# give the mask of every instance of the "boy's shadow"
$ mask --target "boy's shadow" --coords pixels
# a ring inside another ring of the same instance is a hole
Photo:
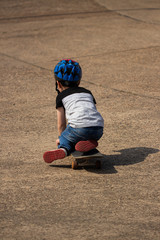
[[[122,149],[114,152],[118,153],[120,154],[108,155],[103,155],[102,162],[102,168],[99,170],[98,170],[94,168],[86,168],[87,171],[94,172],[98,174],[108,174],[117,173],[117,172],[114,166],[123,166],[127,165],[134,164],[144,161],[146,157],[150,154],[153,154],[159,152],[159,150],[158,149],[143,147],[136,147],[138,148],[134,148]]]

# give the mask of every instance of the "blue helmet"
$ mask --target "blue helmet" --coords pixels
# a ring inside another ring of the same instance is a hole
[[[60,82],[63,84],[61,85],[72,87],[72,86],[76,86],[81,79],[82,75],[82,71],[80,66],[79,63],[70,59],[64,59],[66,60],[61,60],[55,67],[54,69],[55,79]]]

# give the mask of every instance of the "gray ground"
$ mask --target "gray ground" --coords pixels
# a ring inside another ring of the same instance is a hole
[[[160,0],[154,0],[80,0],[31,0],[0,0],[0,46],[1,122],[1,205],[0,222],[2,240],[63,240],[94,240],[158,240],[160,232],[159,192],[160,126]],[[44,151],[56,148],[55,141],[57,137],[56,121],[54,80],[52,71],[56,63],[63,58],[72,58],[80,63],[83,69],[83,79],[80,85],[91,90],[97,101],[97,107],[104,117],[105,122],[104,137],[100,140],[98,149],[104,154],[102,170],[97,170],[93,167],[86,167],[75,170],[70,169],[72,157],[57,161],[50,166],[44,163],[42,156]]]

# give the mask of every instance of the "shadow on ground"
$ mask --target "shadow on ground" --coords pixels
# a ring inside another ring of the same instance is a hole
[[[109,155],[104,155],[103,163],[103,167],[101,170],[102,173],[115,173],[117,172],[114,166],[123,166],[127,165],[136,164],[141,162],[144,161],[149,154],[153,154],[159,152],[159,149],[150,148],[142,147],[136,147],[138,148],[134,148],[122,149],[114,152],[118,153],[119,154]]]
[[[138,148],[134,148],[122,149],[117,151],[113,151],[117,153],[118,154],[109,155],[105,155],[104,153],[102,160],[102,168],[100,169],[96,169],[95,166],[91,165],[82,166],[84,165],[79,166],[77,170],[75,171],[80,170],[85,169],[85,170],[99,174],[110,174],[117,173],[117,171],[114,166],[122,166],[140,163],[140,162],[144,161],[149,154],[153,154],[159,152],[159,149],[150,148],[142,147],[136,147]],[[71,165],[59,165],[55,164],[57,165],[50,165],[51,167],[60,168],[71,168]]]

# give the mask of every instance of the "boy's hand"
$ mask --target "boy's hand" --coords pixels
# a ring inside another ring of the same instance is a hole
[[[60,143],[60,140],[58,138],[56,141],[56,142],[57,147]]]

